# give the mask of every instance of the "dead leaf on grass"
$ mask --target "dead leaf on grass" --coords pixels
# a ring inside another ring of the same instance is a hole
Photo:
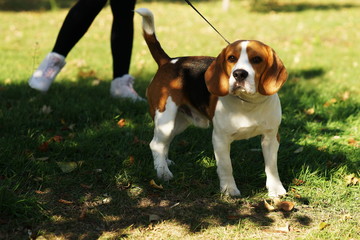
[[[288,222],[286,225],[287,226],[281,227],[280,227],[273,229],[267,229],[263,230],[263,231],[271,233],[289,233],[290,231],[290,226]]]
[[[38,157],[40,158],[35,158],[35,160],[40,161],[45,161],[49,160],[49,157]]]
[[[72,205],[73,203],[74,202],[63,199],[59,199],[58,202],[64,204],[68,205]]]
[[[76,162],[56,162],[57,164],[60,168],[63,173],[69,173],[73,171],[79,167],[83,164],[83,161],[80,161]]]
[[[45,105],[44,104],[40,110],[40,113],[45,114],[46,114],[46,115],[51,113],[52,112],[52,108],[49,106]]]
[[[315,108],[310,108],[305,110],[304,111],[306,115],[313,115],[315,112]]]
[[[346,91],[342,94],[342,98],[340,98],[344,101],[348,100],[350,97],[350,92],[349,91]]]
[[[281,201],[280,198],[276,198],[272,199],[272,204],[268,203],[264,198],[264,205],[267,210],[271,212],[272,211],[281,210],[287,212],[289,212],[293,210],[295,205],[295,203],[290,201]]]
[[[264,205],[265,207],[269,212],[277,210],[275,208],[275,207],[270,204],[264,199]]]
[[[126,124],[126,120],[122,118],[123,119],[120,119],[117,123],[117,125],[121,128],[123,128]]]
[[[335,98],[333,98],[328,101],[322,106],[327,107],[328,107],[336,103],[337,101],[337,99]]]
[[[296,154],[300,153],[305,149],[303,147],[300,147],[293,152]]]
[[[149,183],[150,185],[150,186],[156,189],[158,189],[163,190],[163,186],[160,184],[161,185],[156,184],[156,183],[152,178],[152,181],[151,179]]]
[[[331,225],[325,222],[321,222],[318,226],[319,230],[322,230]]]
[[[282,233],[289,233],[290,231],[290,224],[289,223],[285,223],[287,224],[283,227],[274,228],[276,229],[274,230]]]
[[[360,181],[359,178],[356,177],[355,174],[351,174],[346,176],[345,177],[345,182],[347,186],[359,184]]]
[[[295,205],[295,203],[293,202],[287,201],[283,201],[281,202],[276,205],[278,208],[278,209],[288,212],[292,211]]]
[[[345,221],[354,218],[349,214],[344,214],[341,218],[342,221]]]
[[[41,195],[47,194],[49,191],[46,191],[36,190],[35,193]]]
[[[348,140],[348,144],[355,147],[359,147],[359,145],[358,141],[353,138],[349,138]]]
[[[52,141],[60,143],[60,142],[64,141],[64,138],[62,136],[58,135],[54,136],[48,141]]]
[[[80,70],[77,75],[78,75],[79,78],[85,78],[96,77],[96,72],[93,70]]]
[[[135,157],[131,155],[129,158],[129,164],[132,165],[135,163]]]
[[[92,189],[93,185],[80,184],[81,187],[85,189]]]
[[[293,184],[295,184],[297,186],[299,186],[305,183],[304,182],[304,181],[300,179],[295,178],[294,180],[293,178],[293,182],[292,180]]]
[[[49,149],[49,143],[47,142],[43,142],[42,144],[38,146],[38,150],[42,152],[47,152]]]

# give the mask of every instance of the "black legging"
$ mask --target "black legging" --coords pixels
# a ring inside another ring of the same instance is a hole
[[[129,71],[131,56],[133,41],[133,19],[136,0],[110,0],[110,4],[113,15],[113,22],[111,32],[111,46],[113,61],[113,77],[116,78],[128,73]],[[107,0],[79,0],[70,10],[67,15],[59,32],[53,51],[58,53],[66,57],[70,51],[86,32],[95,18],[107,2]]]

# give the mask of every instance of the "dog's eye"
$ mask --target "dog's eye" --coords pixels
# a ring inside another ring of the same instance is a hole
[[[233,63],[237,61],[237,59],[234,55],[230,55],[227,60],[229,61],[227,62]]]
[[[263,60],[261,57],[257,56],[256,56],[251,59],[251,63],[256,64],[258,64],[262,62]]]

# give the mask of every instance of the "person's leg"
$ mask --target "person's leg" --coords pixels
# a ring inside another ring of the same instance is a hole
[[[113,59],[113,78],[119,77],[125,74],[128,74],[130,65],[131,57],[133,42],[133,26],[134,8],[137,0],[110,0],[110,4],[113,15],[113,22],[111,32],[111,47]]]
[[[83,36],[85,34],[95,18],[105,5],[108,0],[78,0],[78,2],[71,8],[66,17],[61,28],[57,37],[53,51],[66,57],[70,51]]]
[[[134,11],[136,0],[110,0],[110,4],[113,15],[113,21],[111,33],[111,47],[113,62],[113,75],[114,79],[111,84],[110,92],[113,97],[123,97],[130,98],[134,100],[143,100],[136,92],[133,88],[133,84],[134,78],[129,73],[133,42],[133,23]]]
[[[57,37],[53,50],[45,58],[37,69],[30,78],[29,83],[30,87],[43,92],[46,92],[49,88],[53,81],[66,63],[65,59],[70,51],[82,37],[86,32],[93,21],[102,8],[106,4],[107,0],[79,0],[70,10],[65,19]]]

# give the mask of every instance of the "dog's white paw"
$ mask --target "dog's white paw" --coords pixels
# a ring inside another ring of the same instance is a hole
[[[237,187],[234,185],[235,186],[225,185],[223,186],[221,186],[221,192],[225,194],[225,195],[229,195],[234,197],[236,196],[240,196],[241,194]]]
[[[279,183],[270,185],[267,185],[268,191],[268,196],[272,198],[279,197],[286,194],[287,192],[281,183],[280,181]]]
[[[156,168],[158,178],[167,181],[171,180],[173,177],[173,175],[167,166],[161,166]]]

